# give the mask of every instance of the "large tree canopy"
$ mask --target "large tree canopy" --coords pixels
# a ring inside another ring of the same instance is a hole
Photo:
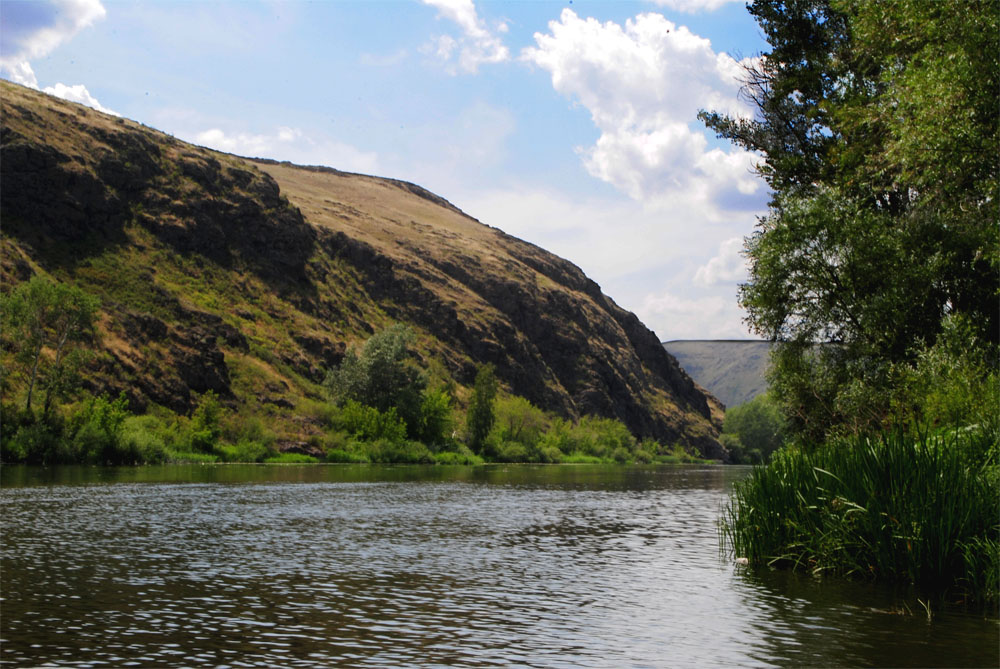
[[[998,234],[998,91],[1000,87],[1000,10],[996,1],[854,0],[755,0],[748,8],[760,24],[772,49],[748,64],[744,93],[758,108],[755,120],[734,119],[702,111],[701,118],[720,135],[762,155],[759,171],[774,191],[769,211],[745,244],[751,272],[739,295],[753,330],[779,343],[772,374],[774,386],[798,428],[817,438],[845,423],[857,424],[860,406],[868,423],[888,421],[899,369],[917,359],[921,350],[935,344],[948,319],[962,319],[973,345],[995,353],[998,340],[1000,241]]]

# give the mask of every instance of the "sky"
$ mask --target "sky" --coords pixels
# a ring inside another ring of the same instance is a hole
[[[633,312],[663,340],[749,338],[737,300],[738,284],[747,278],[741,243],[767,208],[768,188],[752,169],[760,158],[717,138],[695,117],[701,108],[749,118],[754,111],[739,97],[741,62],[768,49],[743,0],[551,1],[421,0],[229,1],[1,0],[0,5],[0,77],[139,121],[189,142],[245,156],[265,157],[407,180],[428,188],[479,220],[573,261],[621,306]]]

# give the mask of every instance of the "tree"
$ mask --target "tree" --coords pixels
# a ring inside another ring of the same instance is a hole
[[[405,325],[397,324],[369,338],[359,352],[354,349],[349,350],[338,368],[328,374],[324,383],[339,406],[352,399],[365,406],[373,407],[384,413],[394,408],[407,425],[410,435],[416,438],[421,422],[422,394],[428,383],[424,374],[410,362],[408,347],[414,338],[413,330]]]
[[[43,413],[48,416],[54,401],[63,396],[75,386],[78,371],[86,359],[85,351],[79,345],[93,337],[98,305],[98,299],[70,284],[58,283],[37,275],[20,285],[10,294],[0,298],[3,320],[3,345],[12,355],[15,369],[21,373],[27,383],[25,410],[30,413],[36,386],[46,390]]]
[[[481,453],[495,421],[494,403],[497,392],[497,383],[493,364],[486,364],[479,367],[474,384],[473,394],[471,398],[467,415],[467,428],[470,448],[477,454]]]
[[[934,345],[948,317],[960,315],[976,326],[975,337],[995,359],[1000,331],[998,308],[1000,257],[996,93],[1000,86],[1000,13],[995,2],[926,2],[922,0],[756,0],[748,7],[766,34],[772,51],[748,63],[744,93],[758,108],[755,120],[734,119],[703,111],[700,116],[716,133],[764,156],[758,170],[774,191],[769,211],[745,245],[751,275],[739,292],[751,329],[779,344],[772,368],[772,386],[797,430],[818,439],[851,423],[854,430],[892,420],[894,369],[914,362],[924,348]]]
[[[769,394],[760,395],[741,405],[727,409],[722,432],[736,437],[736,444],[743,450],[738,460],[753,463],[765,462],[773,452],[783,446],[786,436],[785,421],[778,406]]]

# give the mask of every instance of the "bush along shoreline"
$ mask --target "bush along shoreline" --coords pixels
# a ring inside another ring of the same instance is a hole
[[[638,464],[707,463],[678,447],[668,447],[652,440],[637,440],[620,421],[589,416],[574,422],[555,417],[514,395],[497,398],[496,405],[500,415],[476,451],[467,445],[468,437],[456,428],[450,407],[442,426],[448,431],[428,442],[409,438],[407,426],[394,408],[385,412],[350,400],[341,407],[322,403],[311,403],[302,410],[325,429],[305,442],[282,443],[259,416],[244,416],[224,408],[213,393],[206,393],[190,417],[163,410],[141,415],[130,414],[124,394],[114,400],[103,394],[42,414],[4,405],[0,429],[0,463],[45,466],[75,464],[115,466],[174,463],[255,463],[278,464],[314,463],[479,465],[489,463]]]
[[[1000,594],[1000,472],[998,461],[1000,431],[995,420],[990,424],[915,436],[900,430],[835,439],[814,450],[790,448],[777,452],[767,466],[757,467],[747,479],[737,484],[722,516],[721,531],[724,547],[751,565],[800,569],[816,575],[834,575],[914,585],[923,596],[936,601],[996,608]]]
[[[38,378],[46,390],[43,410],[31,405],[31,383],[26,392],[5,394],[0,423],[0,462],[39,465],[73,464],[132,465],[170,462],[447,464],[470,465],[489,463],[660,463],[703,462],[678,447],[668,447],[651,440],[638,441],[619,420],[586,416],[574,422],[555,417],[518,396],[501,394],[492,366],[481,366],[465,412],[457,408],[455,384],[448,379],[432,380],[414,361],[409,348],[415,335],[410,327],[398,324],[372,336],[362,346],[349,351],[341,364],[329,373],[324,384],[329,401],[305,401],[295,411],[311,427],[307,441],[284,441],[267,426],[267,417],[242,414],[227,408],[212,391],[203,394],[189,417],[158,407],[141,416],[130,413],[126,394],[90,396],[74,387],[75,377],[54,367]],[[77,395],[76,401],[58,404],[52,398]],[[36,281],[30,288],[50,290],[52,285]],[[42,340],[29,353],[41,358]],[[25,367],[33,369],[32,356],[25,356]]]

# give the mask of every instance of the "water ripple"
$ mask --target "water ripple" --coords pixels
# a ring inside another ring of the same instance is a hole
[[[549,482],[535,469],[519,481],[511,467],[500,481],[430,480],[265,482],[255,469],[254,483],[187,484],[167,483],[18,487],[0,489],[3,523],[0,663],[5,665],[302,667],[411,665],[569,667],[750,666],[871,664],[904,644],[917,644],[922,665],[928,663],[928,647],[940,647],[944,635],[911,618],[880,616],[806,584],[738,573],[719,559],[716,522],[719,506],[736,471],[713,468],[649,468],[611,476]],[[996,641],[996,625],[958,618],[946,632],[960,640],[972,665],[984,656],[969,653],[968,639]],[[852,603],[872,595],[858,590]]]

